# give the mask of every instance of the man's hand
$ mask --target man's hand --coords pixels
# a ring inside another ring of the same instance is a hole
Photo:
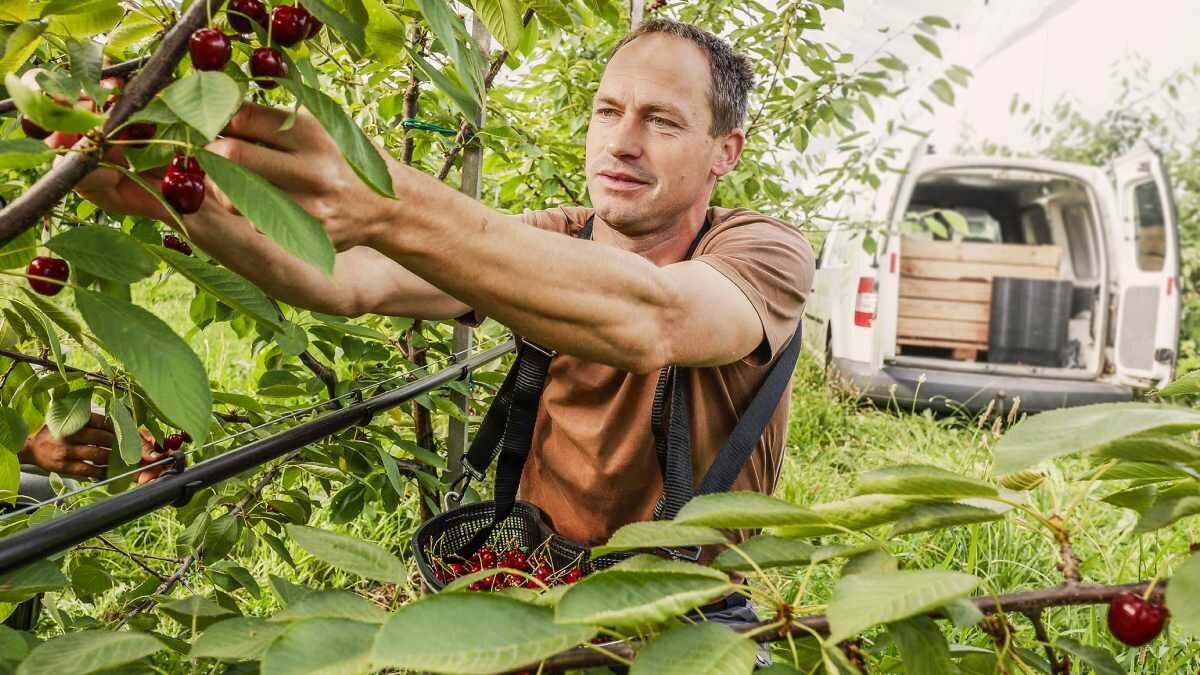
[[[17,457],[21,463],[35,465],[47,471],[70,476],[96,479],[104,477],[109,453],[115,440],[111,423],[101,415],[93,413],[90,420],[84,428],[69,436],[61,438],[55,437],[46,426],[28,437]]]
[[[306,109],[300,109],[291,128],[280,132],[289,115],[287,111],[246,103],[233,117],[220,138],[209,144],[206,149],[237,163],[254,172],[286,192],[301,206],[323,224],[337,250],[344,251],[364,243],[367,230],[389,217],[388,211],[393,205],[392,201],[377,194],[361,180],[346,161],[336,143],[315,118]],[[401,166],[385,151],[378,149],[394,177]],[[229,212],[235,209],[218,189],[216,195]]]

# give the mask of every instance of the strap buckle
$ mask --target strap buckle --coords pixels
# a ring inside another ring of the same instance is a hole
[[[678,560],[684,560],[692,562],[698,562],[702,551],[702,547],[698,545],[677,548],[659,547],[659,550],[664,551],[671,559]]]
[[[452,482],[443,499],[443,506],[446,511],[457,507],[460,505],[471,480],[471,473],[475,473],[473,469],[470,469],[468,463],[464,461],[463,466],[466,470]]]
[[[557,350],[544,347],[534,342],[527,340],[522,340],[523,344],[539,352],[548,358],[552,358],[558,354]]]

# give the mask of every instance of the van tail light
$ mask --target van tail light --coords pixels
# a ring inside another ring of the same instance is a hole
[[[877,285],[875,278],[871,277],[859,277],[855,306],[854,320],[855,326],[871,327],[876,314],[876,310],[878,302]]]

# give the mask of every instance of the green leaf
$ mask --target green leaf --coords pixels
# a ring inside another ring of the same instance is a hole
[[[288,535],[313,556],[337,568],[374,580],[401,584],[406,583],[408,576],[406,569],[401,561],[384,549],[374,544],[352,536],[305,526],[290,524],[285,527]]]
[[[29,138],[18,138],[12,139],[0,140],[0,169],[25,169],[37,167],[51,160],[54,156],[54,151],[42,141]],[[32,228],[24,231],[21,235],[30,234],[26,236],[19,236],[12,242],[5,246],[6,250],[18,240],[23,242],[12,248],[22,248],[31,246],[26,241],[31,240],[36,244],[36,230]],[[0,268],[8,269],[28,263],[7,264],[7,259],[0,258]]]
[[[3,56],[0,60],[0,73],[12,73],[25,63],[38,47],[41,42],[41,37],[47,26],[46,21],[22,21],[12,32],[4,43]],[[13,94],[10,88],[9,95]]]
[[[440,43],[455,65],[459,78],[468,88],[471,95],[478,100],[482,100],[481,93],[484,89],[482,65],[478,55],[478,48],[473,39],[466,35],[461,20],[445,0],[416,0],[416,4]]]
[[[708,574],[678,568],[640,569],[614,567],[587,576],[572,586],[562,597],[556,609],[556,622],[565,623],[633,627],[659,623],[725,596],[735,588],[727,578],[716,578]]]
[[[951,503],[935,503],[916,506],[898,520],[889,534],[889,538],[924,531],[997,520],[1003,517],[1004,512],[965,504]]]
[[[301,0],[301,4],[314,16],[343,38],[357,53],[352,55],[356,58],[366,51],[366,41],[363,27],[334,9],[322,0]]]
[[[936,42],[932,39],[924,35],[918,34],[914,34],[913,37],[914,41],[925,50],[932,54],[940,59],[942,56],[941,52]]]
[[[221,266],[160,246],[149,246],[149,250],[170,265],[203,290],[233,308],[249,316],[260,323],[282,329],[282,320],[271,301],[262,291],[239,275]]]
[[[1100,467],[1086,474],[1084,478],[1088,480],[1104,480],[1108,481],[1121,480],[1135,480],[1149,482],[1159,482],[1170,481],[1191,477],[1188,472],[1180,468],[1164,464],[1148,462],[1129,462],[1125,461],[1110,467]]]
[[[261,231],[281,247],[326,273],[332,275],[335,256],[334,248],[322,224],[284,193],[264,179],[233,162],[200,148],[195,155],[210,179],[226,194],[235,207]]]
[[[28,434],[28,426],[19,412],[7,406],[0,406],[0,447],[15,453],[20,451]]]
[[[300,105],[308,109],[339,146],[344,157],[358,176],[376,192],[385,197],[395,198],[392,179],[387,165],[377,148],[337,102],[324,93],[293,80],[284,80],[282,84],[295,95]]]
[[[678,525],[668,521],[646,521],[627,524],[616,531],[605,544],[592,549],[592,556],[599,556],[609,552],[635,549],[729,543],[726,537],[718,531],[712,528],[688,525]]]
[[[712,621],[672,628],[638,651],[629,675],[723,675],[750,674],[754,669],[758,646],[752,640],[724,625]]]
[[[942,610],[956,627],[962,629],[968,628],[978,624],[982,620],[984,615],[978,606],[966,599],[960,598],[945,605]]]
[[[383,668],[462,673],[493,673],[511,670],[537,662],[588,640],[597,633],[595,627],[557,624],[552,610],[531,605],[498,594],[442,592],[419,600],[399,609],[379,632],[374,649],[374,666]]]
[[[180,119],[199,132],[208,140],[214,139],[225,127],[242,103],[242,94],[237,84],[231,77],[220,71],[197,71],[165,88],[161,95],[163,101]]]
[[[131,466],[137,464],[141,458],[142,441],[135,421],[131,412],[124,402],[114,396],[109,402],[107,409],[108,416],[113,422],[119,454],[124,463]]]
[[[259,659],[273,640],[287,628],[286,624],[275,624],[258,617],[235,617],[212,625],[199,636],[193,644],[190,653],[191,658],[214,658],[226,661],[249,660]]]
[[[1021,470],[1045,460],[1101,446],[1123,437],[1151,431],[1174,433],[1200,428],[1200,411],[1179,407],[1139,403],[1106,403],[1057,410],[1038,414],[1017,424],[1002,437],[995,449],[994,474],[1001,475]]]
[[[194,595],[161,605],[160,609],[187,630],[191,630],[193,623],[202,630],[213,624],[236,615],[236,613],[202,596]]]
[[[49,0],[41,9],[39,16],[43,18],[56,15],[83,14],[97,12],[117,4],[117,0]]]
[[[55,438],[62,438],[75,433],[84,427],[90,419],[92,390],[88,388],[74,391],[68,391],[52,397],[51,402],[46,414],[45,424]]]
[[[750,538],[738,545],[740,551],[753,560],[760,569],[802,565],[808,563],[815,549],[813,545],[800,540],[782,538],[767,534],[761,534]],[[751,571],[755,567],[736,551],[728,549],[719,554],[712,564],[714,568],[722,570]]]
[[[452,100],[465,117],[471,120],[478,119],[481,114],[482,104],[479,98],[466,91],[454,83],[435,67],[429,63],[408,44],[404,42],[404,46],[413,62],[423,75]]]
[[[17,675],[41,675],[47,673],[91,673],[117,667],[137,660],[162,650],[166,646],[153,637],[144,633],[126,631],[122,632],[98,630],[88,630],[69,633],[44,642],[33,649],[17,670]]]
[[[943,498],[986,497],[993,497],[997,495],[997,489],[986,482],[957,474],[934,466],[924,465],[903,465],[883,468],[866,472],[860,475],[854,494],[893,494]]]
[[[854,636],[875,625],[894,622],[924,613],[967,595],[979,585],[980,580],[972,575],[942,570],[907,570],[877,574],[854,574],[840,579],[827,609],[827,614],[830,624],[830,641],[835,643]]]
[[[951,28],[952,26],[950,22],[946,18],[939,16],[931,15],[929,16],[925,16],[920,19],[921,22],[928,25],[943,28]]]
[[[1138,462],[1182,463],[1187,464],[1200,463],[1200,448],[1177,436],[1157,434],[1145,434],[1121,438],[1096,449],[1093,453],[1096,457],[1123,459]]]
[[[930,91],[941,101],[948,106],[953,106],[955,97],[952,87],[948,81],[942,78],[940,78],[930,83],[929,87]]]
[[[511,53],[517,51],[520,44],[523,30],[522,20],[523,8],[514,0],[474,0],[472,4],[476,12],[483,21],[491,33],[502,46]]]
[[[224,559],[233,549],[239,540],[240,531],[238,518],[230,513],[226,513],[214,519],[205,532],[203,544],[204,545],[203,562],[212,563]]]
[[[47,318],[82,344],[84,340],[82,333],[82,326],[76,318],[57,305],[27,288],[21,288],[29,301]]]
[[[80,108],[61,106],[44,94],[22,82],[16,75],[9,73],[5,78],[5,85],[14,103],[19,110],[44,129],[77,133],[81,133],[97,127],[104,121],[105,117]]]
[[[374,624],[383,624],[389,617],[388,612],[362,597],[345,591],[333,590],[312,593],[288,605],[286,609],[269,618],[271,622],[297,621],[318,618],[345,619]]]
[[[1170,612],[1172,622],[1192,637],[1200,636],[1200,602],[1196,602],[1200,595],[1200,554],[1193,554],[1174,571],[1166,590],[1166,604]]]
[[[122,283],[134,283],[152,274],[157,266],[157,262],[137,240],[119,230],[104,226],[85,226],[68,229],[46,242],[46,246],[80,269],[96,276]]]
[[[195,445],[202,445],[208,436],[208,421],[213,407],[208,378],[203,365],[191,348],[160,319],[144,309],[122,300],[77,287],[75,291],[76,302],[85,321],[106,348],[122,362],[162,413],[178,427],[184,429],[193,437]]]
[[[47,560],[42,560],[23,567],[0,577],[0,602],[21,602],[38,593],[56,590],[68,584],[68,580],[54,562]]]
[[[385,449],[380,445],[375,445],[378,455],[383,466],[390,485],[398,496],[404,496],[404,484],[402,480],[396,463],[396,459]]]
[[[951,673],[955,671],[946,639],[934,621],[928,617],[920,616],[888,624],[888,633],[897,647],[904,665],[905,672],[911,675],[919,675],[927,673]]]
[[[340,675],[344,673],[372,672],[378,670],[373,664],[371,654],[379,628],[375,625],[341,619],[314,619],[289,625],[267,648],[261,659],[260,672],[264,675]]]
[[[0,269],[26,268],[29,263],[36,256],[38,243],[37,228],[30,228],[25,230],[7,244],[0,248]],[[3,162],[3,156],[0,156],[0,169],[11,168],[25,168],[23,167],[4,167]]]
[[[99,83],[102,67],[102,44],[91,40],[68,40],[66,43],[72,76],[78,79],[87,93],[95,100],[103,100],[104,95],[100,88]]]
[[[1200,369],[1189,372],[1170,383],[1165,387],[1158,391],[1158,396],[1167,397],[1189,395],[1200,393]]]
[[[1056,648],[1075,656],[1088,665],[1095,671],[1096,675],[1125,675],[1126,671],[1115,659],[1112,654],[1103,649],[1083,644],[1071,638],[1059,637],[1053,643]]]
[[[810,510],[762,493],[747,491],[739,491],[696,496],[684,506],[673,521],[678,524],[732,529],[822,523],[820,516]]]
[[[560,0],[526,0],[524,4],[534,10],[538,17],[563,28],[572,28],[575,24],[575,18],[565,7],[564,3]]]
[[[1143,513],[1133,530],[1135,534],[1147,533],[1167,526],[1182,518],[1200,514],[1200,496],[1197,492],[1195,484],[1181,486],[1186,489],[1174,488],[1160,492],[1152,507]]]
[[[830,525],[802,525],[777,528],[775,533],[781,537],[801,538],[833,533],[842,532],[841,528],[856,531],[895,521],[917,505],[926,503],[930,500],[920,497],[882,494],[858,495],[845,500],[816,505],[811,509]]]

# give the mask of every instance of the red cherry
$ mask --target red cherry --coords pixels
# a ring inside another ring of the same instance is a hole
[[[230,0],[226,11],[229,23],[232,29],[239,33],[249,33],[254,31],[252,22],[257,23],[265,29],[270,19],[264,4],[258,0]]]
[[[28,275],[56,280],[60,282],[66,282],[69,277],[70,269],[67,261],[46,256],[37,256],[28,264],[26,271]],[[52,296],[60,292],[64,286],[60,283],[48,280],[32,278],[28,280],[32,289],[41,295]]]
[[[282,78],[287,76],[288,67],[286,62],[278,51],[270,47],[260,47],[253,51],[250,60],[250,68],[252,76],[256,78]],[[256,79],[256,84],[265,89],[273,89],[279,84],[272,80]]]
[[[160,187],[166,201],[180,213],[185,214],[196,213],[203,202],[205,194],[205,185],[203,179],[190,174],[177,172],[169,172],[162,180]]]
[[[308,17],[309,13],[301,7],[289,5],[282,5],[275,8],[271,15],[271,35],[273,40],[285,46],[294,46],[300,42],[307,36],[309,29]]]
[[[461,563],[451,563],[449,566],[449,571],[452,578],[457,578],[462,576],[467,573],[466,567]]]
[[[185,442],[184,435],[176,433],[167,436],[163,442],[163,447],[168,451],[172,451],[180,449]],[[174,238],[179,242],[178,238],[173,235],[168,235],[168,237]]]
[[[230,59],[232,54],[232,47],[229,38],[222,31],[208,27],[199,29],[192,33],[189,39],[188,47],[194,69],[201,71],[214,71],[223,69]]]
[[[184,431],[180,433],[183,438],[184,442],[188,443],[192,442],[192,438],[188,432]]]
[[[116,139],[124,141],[144,141],[152,138],[156,135],[157,128],[154,123],[143,122],[129,124],[116,134]],[[134,148],[143,148],[147,147],[148,143],[129,142],[128,146]]]
[[[1110,631],[1118,640],[1130,646],[1141,646],[1151,641],[1161,633],[1169,613],[1165,606],[1155,604],[1134,593],[1124,593],[1114,597],[1110,604],[1107,619]]]
[[[473,582],[468,585],[468,590],[473,591],[479,591],[484,589],[484,586],[482,580]]]
[[[168,172],[180,172],[196,176],[202,178],[206,175],[199,163],[194,156],[188,156],[180,154],[173,157],[168,166]]]
[[[39,140],[43,140],[49,136],[51,132],[39,126],[23,114],[20,118],[20,125],[23,132],[27,137]]]
[[[305,35],[305,39],[310,39],[314,37],[320,32],[324,25],[323,23],[314,16],[302,5],[297,4],[297,9],[301,10],[305,15],[305,19],[308,29]]]
[[[185,255],[191,256],[193,252],[189,244],[173,234],[168,234],[163,237],[163,247],[174,250]],[[179,434],[173,434],[168,440],[168,444],[172,438],[178,437],[180,446],[184,441],[183,435]],[[168,449],[173,449],[168,445]]]
[[[572,584],[577,582],[585,575],[580,568],[576,567],[571,569],[567,574],[564,581],[568,584]]]
[[[549,565],[543,564],[534,569],[533,576],[544,582],[553,574],[553,570]]]

